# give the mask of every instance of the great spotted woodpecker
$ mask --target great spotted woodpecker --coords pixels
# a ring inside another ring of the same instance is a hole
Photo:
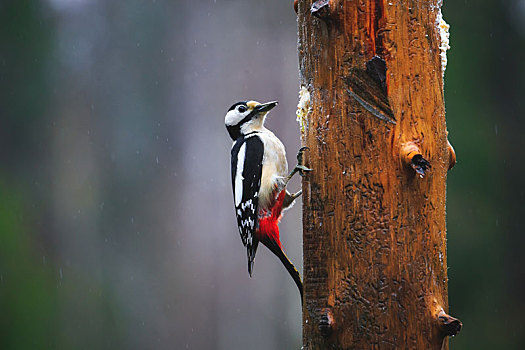
[[[299,289],[302,301],[303,293],[303,287],[300,274],[283,251],[280,240],[278,224],[282,215],[282,210],[291,206],[296,198],[301,195],[301,191],[291,194],[286,189],[286,185],[293,175],[298,172],[302,175],[311,170],[302,165],[303,147],[298,154],[298,164],[291,173],[287,174],[288,168],[284,146],[280,140],[269,130],[264,125],[265,118],[268,112],[277,105],[277,101],[262,104],[255,101],[244,101],[233,104],[229,109],[225,117],[225,125],[234,142],[231,151],[231,171],[234,200],[239,232],[243,243],[247,247],[248,271],[251,277],[255,256],[259,241],[263,244],[279,258],[293,279]]]

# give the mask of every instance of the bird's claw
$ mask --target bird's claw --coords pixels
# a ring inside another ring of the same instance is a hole
[[[304,146],[300,148],[297,154],[297,159],[298,163],[295,168],[295,170],[299,172],[299,174],[303,177],[307,174],[304,174],[313,170],[307,167],[303,165],[303,155],[305,150],[309,150],[309,147],[305,146]]]
[[[303,165],[296,165],[296,168],[300,175],[301,176],[303,177],[307,175],[304,173],[308,173],[313,170],[309,168],[308,168]]]
[[[289,180],[293,177],[294,174],[298,172],[302,177],[306,176],[306,172],[307,173],[313,170],[303,165],[303,154],[306,149],[310,149],[307,147],[301,147],[298,152],[297,156],[298,164],[294,167],[292,171],[287,177],[285,183],[287,184]]]
[[[309,150],[309,147],[305,146],[304,146],[300,148],[297,154],[297,160],[299,165],[302,165],[303,161],[303,155],[305,150]]]

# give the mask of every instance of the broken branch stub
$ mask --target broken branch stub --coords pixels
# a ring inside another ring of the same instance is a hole
[[[443,336],[453,336],[457,335],[460,331],[462,327],[462,323],[460,320],[453,317],[447,314],[442,310],[441,310],[438,316],[438,320],[440,324],[440,329]]]
[[[311,7],[310,11],[313,16],[324,20],[329,18],[330,14],[330,4],[329,6],[330,1],[328,0],[318,0],[313,3]]]
[[[431,167],[430,162],[424,158],[421,151],[419,147],[416,143],[411,141],[404,144],[402,146],[400,155],[402,160],[405,165],[411,167],[422,179],[426,173]]]

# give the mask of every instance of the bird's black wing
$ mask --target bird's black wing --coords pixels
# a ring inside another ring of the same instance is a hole
[[[257,249],[258,241],[254,235],[258,225],[258,201],[261,182],[263,154],[264,154],[264,145],[258,134],[253,134],[246,137],[239,138],[235,143],[231,151],[231,164],[232,182],[238,227],[243,244],[247,247],[248,263],[248,270],[251,277],[255,254]]]

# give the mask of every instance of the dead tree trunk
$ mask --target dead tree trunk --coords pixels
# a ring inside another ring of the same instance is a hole
[[[445,208],[446,176],[456,157],[447,142],[442,77],[447,58],[441,55],[447,45],[447,31],[439,28],[441,0],[318,0],[298,0],[297,5],[299,33],[299,54],[302,90],[299,113],[304,146],[309,146],[307,166],[314,170],[304,179],[304,276],[305,298],[303,313],[303,342],[305,349],[435,349],[448,348],[447,335],[455,335],[461,327],[460,321],[448,316]]]

